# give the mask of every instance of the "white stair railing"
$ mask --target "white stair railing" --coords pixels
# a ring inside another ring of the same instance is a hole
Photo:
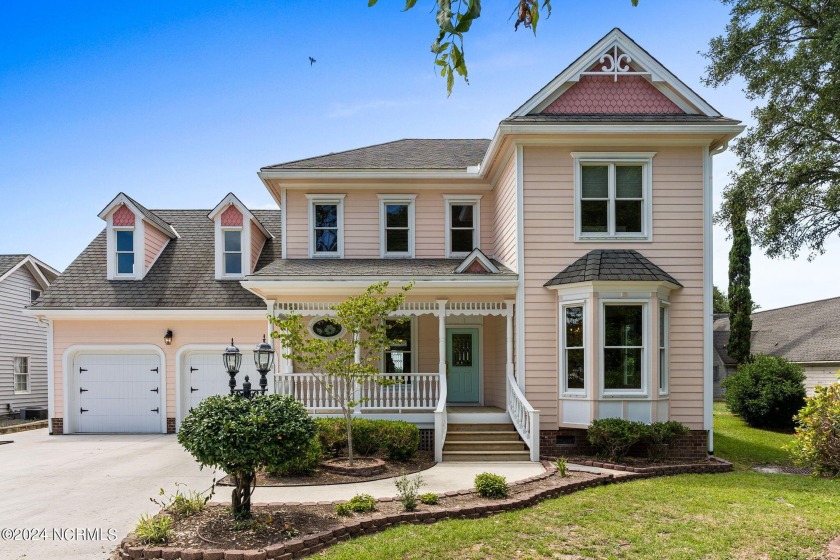
[[[506,408],[518,433],[529,448],[531,461],[539,461],[539,412],[532,407],[525,397],[512,374],[507,373]]]
[[[434,435],[435,441],[434,453],[436,462],[442,462],[443,458],[443,450],[448,426],[446,405],[447,397],[447,386],[445,374],[438,374],[439,378],[439,399],[434,413],[435,425]]]

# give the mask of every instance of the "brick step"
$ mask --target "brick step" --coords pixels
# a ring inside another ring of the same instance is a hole
[[[500,432],[515,431],[515,428],[512,423],[448,423],[447,432],[465,432],[488,431]]]
[[[522,451],[526,449],[525,444],[521,441],[451,441],[447,440],[443,449],[444,453],[451,451]]]
[[[519,461],[530,461],[530,453],[526,451],[444,451],[443,456],[443,461],[458,462],[496,462]]]
[[[447,431],[446,442],[479,441],[521,441],[519,434],[514,430],[510,431]]]

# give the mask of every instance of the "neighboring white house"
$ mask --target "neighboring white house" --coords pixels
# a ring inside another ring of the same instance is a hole
[[[813,396],[815,386],[824,386],[837,382],[840,369],[840,297],[752,313],[751,353],[782,357],[803,367],[806,375],[806,388],[808,396]],[[714,393],[716,400],[724,397],[722,382],[737,369],[737,364],[728,354],[726,348],[729,335],[729,317],[724,314],[716,314],[714,325],[715,358],[714,363]]]
[[[48,330],[46,324],[34,317],[23,315],[24,309],[36,300],[59,274],[55,269],[27,254],[0,255],[0,415],[15,414],[24,407],[47,407],[47,342]]]

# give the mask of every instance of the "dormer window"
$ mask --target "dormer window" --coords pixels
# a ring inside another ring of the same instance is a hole
[[[114,229],[116,253],[116,271],[117,275],[135,276],[134,229]]]
[[[229,275],[238,276],[242,274],[242,229],[223,229],[224,274]]]
[[[344,195],[321,195],[310,194],[306,195],[309,200],[310,250],[310,257],[343,257],[343,205]]]

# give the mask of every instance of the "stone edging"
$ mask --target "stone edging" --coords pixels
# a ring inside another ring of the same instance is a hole
[[[0,435],[14,433],[24,431],[37,429],[44,428],[48,428],[48,420],[41,420],[37,421],[29,422],[26,423],[13,425],[0,428]]]
[[[374,476],[385,471],[386,465],[384,460],[376,458],[369,458],[365,457],[363,460],[374,463],[366,466],[361,466],[357,465],[352,467],[336,463],[345,459],[343,458],[332,459],[322,462],[320,465],[323,470],[335,474],[362,477]]]
[[[732,463],[713,456],[709,458],[709,463],[695,464],[684,464],[666,465],[651,467],[634,467],[626,465],[607,463],[589,460],[576,463],[580,465],[639,474],[648,474],[656,476],[667,476],[680,474],[703,473],[711,473],[728,472],[733,470]]]
[[[437,511],[404,512],[387,515],[375,513],[370,517],[356,520],[352,519],[333,529],[267,546],[263,549],[250,550],[187,549],[164,547],[150,547],[133,545],[129,538],[123,539],[118,549],[120,560],[135,560],[155,558],[170,560],[290,560],[311,555],[337,543],[359,536],[375,533],[400,524],[431,524],[443,519],[474,519],[531,506],[543,500],[589,488],[629,480],[687,473],[715,473],[732,471],[732,464],[715,458],[716,464],[690,465],[674,465],[645,469],[612,465],[608,468],[626,471],[621,475],[592,473],[593,479],[563,484],[563,479],[559,479],[556,486],[523,494],[517,497],[486,504],[465,507],[457,506]],[[510,483],[512,487],[549,478],[558,471],[551,462],[543,460],[545,472],[538,475]],[[348,500],[319,502],[255,503],[254,506],[281,507],[295,505],[338,505]],[[474,489],[444,492],[441,498],[472,494]],[[396,497],[378,499],[377,502],[394,502]],[[604,468],[602,463],[587,461],[588,465]]]

